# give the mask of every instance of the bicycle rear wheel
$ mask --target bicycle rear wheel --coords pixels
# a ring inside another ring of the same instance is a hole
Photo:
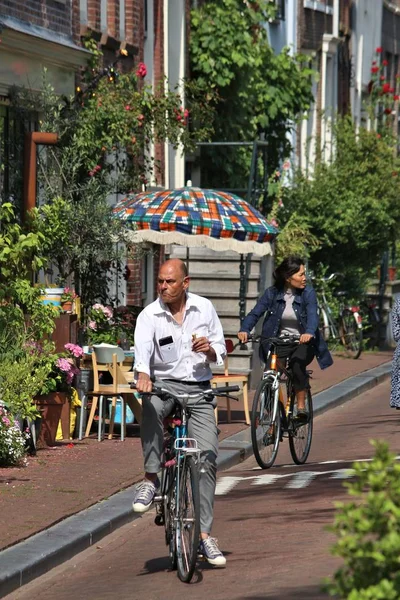
[[[320,308],[319,311],[319,320],[318,329],[319,327],[320,334],[323,340],[328,341],[330,336],[330,330],[328,316],[324,308]]]
[[[362,328],[358,326],[356,318],[353,312],[348,309],[344,309],[340,317],[339,324],[339,332],[342,343],[350,357],[357,359],[361,355],[362,349]]]
[[[291,401],[290,406],[291,422],[289,428],[289,445],[292,458],[296,464],[302,464],[306,462],[310,451],[312,439],[313,425],[313,407],[311,391],[309,388],[306,393],[305,408],[308,413],[308,418],[306,423],[302,423],[301,421],[297,421],[294,415],[295,409],[295,394],[293,390],[291,392]]]
[[[199,484],[199,473],[197,465],[192,456],[186,456],[180,471],[179,494],[177,511],[176,528],[176,546],[177,566],[179,579],[183,582],[190,582],[194,572],[196,564],[199,541],[200,529],[200,507]]]
[[[271,468],[277,456],[279,446],[281,431],[280,411],[276,410],[276,415],[274,415],[274,393],[268,380],[262,380],[258,386],[254,397],[251,416],[251,432],[252,444],[254,455],[259,466],[263,469]]]

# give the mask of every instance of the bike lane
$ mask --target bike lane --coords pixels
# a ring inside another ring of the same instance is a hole
[[[398,438],[399,414],[388,407],[389,386],[386,382],[350,401],[317,417],[315,423],[313,443],[307,465],[293,466],[286,439],[280,448],[275,467],[266,471],[260,471],[253,457],[219,475],[215,508],[215,522],[214,531],[228,560],[227,569],[217,570],[201,562],[190,586],[180,583],[175,574],[168,571],[167,549],[163,539],[163,529],[155,526],[153,512],[121,528],[95,546],[7,597],[24,600],[37,593],[42,600],[56,597],[60,600],[73,598],[122,599],[174,600],[188,595],[195,600],[202,598],[239,600],[243,599],[316,600],[329,598],[320,589],[321,579],[333,573],[340,561],[328,553],[334,538],[325,528],[333,519],[335,501],[347,499],[342,483],[349,475],[352,460],[371,458],[373,452],[369,439],[385,439],[396,454],[400,451]]]

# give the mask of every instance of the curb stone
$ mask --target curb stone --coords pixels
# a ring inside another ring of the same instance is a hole
[[[140,517],[132,512],[131,501],[135,484],[109,498],[98,503],[15,545],[0,552],[0,599],[88,548],[121,526]],[[383,382],[390,376],[391,362],[384,364],[349,378],[315,395],[314,399],[314,414],[318,415],[359,395]],[[248,458],[252,453],[250,428],[247,428],[222,441],[220,445],[217,467],[219,471],[226,470]]]

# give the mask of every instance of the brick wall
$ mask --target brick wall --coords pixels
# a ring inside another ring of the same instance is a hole
[[[300,30],[299,45],[302,49],[317,50],[321,47],[322,34],[327,33],[332,34],[332,16],[319,11],[304,8],[301,2],[299,15],[300,17]]]
[[[72,35],[71,2],[76,0],[66,0],[66,4],[52,0],[41,0],[41,3],[36,0],[21,0],[10,2],[10,0],[0,0],[0,15],[9,16],[34,25],[40,26],[55,32],[69,36]]]

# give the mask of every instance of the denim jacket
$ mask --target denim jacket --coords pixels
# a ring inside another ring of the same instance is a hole
[[[324,339],[320,336],[318,325],[317,300],[315,291],[309,284],[302,290],[297,290],[293,302],[293,308],[299,324],[300,333],[307,333],[315,336],[312,342],[315,347],[317,360],[321,369],[325,369],[333,364],[333,360]],[[279,290],[275,286],[271,286],[264,293],[258,301],[256,305],[243,320],[241,327],[241,331],[250,333],[257,323],[261,316],[265,314],[265,317],[262,328],[262,338],[274,337],[278,335],[282,316],[286,305],[284,298],[284,290]],[[260,356],[264,361],[270,345],[264,343],[260,345]]]

